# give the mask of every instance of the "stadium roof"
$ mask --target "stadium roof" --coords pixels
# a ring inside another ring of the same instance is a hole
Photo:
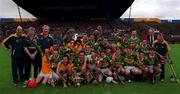
[[[65,19],[69,20],[74,19],[80,19],[99,18],[105,18],[116,19],[120,17],[132,4],[135,1],[133,0],[22,0],[13,0],[16,4],[23,8],[37,17],[40,18],[48,20],[54,20]]]
[[[134,18],[156,18],[173,19],[180,19],[180,4],[179,6],[180,0],[135,0],[135,1],[132,6],[132,13],[131,17]],[[0,18],[17,18],[19,17],[17,9],[17,5],[11,0],[0,0]],[[22,17],[25,18],[33,18],[34,16],[25,11],[26,10],[21,9]],[[127,18],[129,13],[129,8],[123,15],[122,17]]]

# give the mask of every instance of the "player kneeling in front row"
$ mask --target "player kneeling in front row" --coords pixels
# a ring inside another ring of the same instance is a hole
[[[72,78],[73,84],[75,87],[80,86],[81,83],[85,80],[87,80],[83,78],[85,78],[86,70],[86,66],[87,58],[86,60],[85,55],[83,51],[81,51],[81,53],[80,51],[78,55],[78,53],[75,54],[72,60],[73,66],[73,71]]]
[[[42,83],[45,84],[49,83],[50,84],[53,86],[54,86],[54,82],[59,79],[59,78],[55,72],[53,72],[53,70],[51,68],[51,64],[49,60],[50,53],[49,49],[45,49],[44,53],[42,57],[42,66],[41,71],[39,75],[36,80],[36,82],[37,84],[41,82],[42,78],[43,79]]]
[[[117,84],[117,82],[113,79],[113,75],[112,71],[109,66],[110,66],[110,65],[112,61],[112,57],[110,55],[106,54],[102,51],[100,54],[101,54],[98,65],[97,64],[98,68],[98,71],[99,69],[100,73],[98,77],[98,81],[101,82],[102,82],[104,77],[106,78],[106,82],[109,82],[107,83],[111,82],[115,84]],[[108,50],[107,51],[108,53]]]
[[[155,75],[161,73],[162,72],[161,65],[163,62],[164,64],[164,59],[156,53],[154,49],[152,47],[149,52],[149,53],[148,57],[151,63],[149,63],[153,65],[149,66],[149,69],[152,70],[148,73],[152,74],[153,78],[152,76],[152,83],[154,83],[155,79]]]
[[[60,79],[62,80],[63,86],[65,89],[69,84],[70,86],[70,81],[72,81],[72,76],[71,78],[73,70],[73,65],[70,61],[68,56],[66,55],[64,55],[61,61],[58,63],[56,72]]]
[[[142,52],[141,51],[138,55],[138,60],[139,58],[138,62],[139,60],[138,66],[142,71],[144,76],[145,76],[149,79],[150,79],[153,84],[155,80],[155,75],[161,72],[161,64],[160,66],[161,59],[155,52],[152,47],[149,52],[148,56],[144,56],[146,55]]]
[[[126,51],[125,55],[124,56],[124,60],[122,61],[124,61],[125,75],[129,83],[130,81],[131,83],[131,78],[137,76],[141,75],[142,73],[142,71],[136,66],[137,64],[137,57],[135,53],[136,52],[133,52],[132,48],[128,48]]]
[[[124,76],[125,72],[125,67],[124,69],[123,62],[124,58],[123,53],[121,50],[117,50],[113,55],[112,57],[113,61],[111,65],[111,66],[113,73],[114,78],[116,81],[120,81],[121,84],[124,84],[124,80],[125,80]]]

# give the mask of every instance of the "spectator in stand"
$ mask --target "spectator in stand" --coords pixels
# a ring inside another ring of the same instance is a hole
[[[156,40],[156,36],[154,34],[154,29],[150,28],[148,31],[148,34],[146,38],[150,45],[152,45],[155,40]]]

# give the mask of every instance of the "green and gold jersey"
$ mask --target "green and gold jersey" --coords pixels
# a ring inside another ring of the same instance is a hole
[[[110,63],[112,61],[112,57],[110,56],[107,56],[103,57],[103,58],[102,62],[105,63]]]
[[[95,42],[98,42],[99,38],[98,35],[94,35],[95,39]]]
[[[86,46],[87,45],[90,45],[91,47],[95,44],[93,43],[92,43],[89,39],[85,41]]]
[[[59,57],[61,61],[63,57],[65,54],[66,56],[67,51],[65,50],[59,52]]]
[[[122,56],[117,56],[119,57],[115,58],[115,62],[123,62],[124,58],[124,56],[120,55]]]
[[[97,47],[94,46],[93,48],[96,53],[99,53],[101,49],[98,45]]]
[[[116,38],[116,42],[123,43],[123,38],[119,36],[119,37]]]
[[[140,43],[140,39],[137,37],[133,38],[131,37],[128,41],[128,46],[135,45],[139,45]]]
[[[124,57],[124,61],[123,59],[124,63],[124,66],[134,66],[136,63],[137,59],[136,55],[132,54],[125,54]]]
[[[14,58],[23,58],[25,53],[24,54],[24,50],[23,47],[27,47],[26,44],[27,43],[23,40],[25,40],[24,37],[17,36],[16,34],[11,34],[10,36],[4,39],[2,43],[6,48],[11,49],[11,56]]]
[[[161,57],[156,54],[152,55],[149,55],[148,57],[152,65],[153,64],[159,64],[161,60]]]
[[[117,65],[119,68],[119,64],[124,65],[124,56],[120,55],[122,56],[118,56],[117,59],[116,57],[114,63],[116,67]]]
[[[148,57],[143,57],[145,58],[141,58],[140,60],[143,64],[144,65],[152,65],[152,63]]]
[[[31,54],[32,53],[33,54],[36,50],[40,56],[42,53],[42,51],[40,47],[37,42],[37,39],[36,38],[30,39],[31,38],[26,38],[26,43],[27,47]]]
[[[128,40],[126,43],[125,39],[123,39],[122,48],[125,49],[129,47]]]
[[[78,69],[77,70],[81,68],[83,64],[83,62],[77,57],[75,57],[72,62],[74,66],[74,69]]]
[[[108,44],[106,45],[102,44],[102,46],[100,46],[101,49],[106,50],[110,48],[110,45]]]
[[[111,61],[112,61],[112,57],[108,56],[104,56],[101,60],[101,68],[103,68],[108,67]]]
[[[57,66],[57,65],[61,59],[60,60],[60,55],[59,55],[56,57],[52,55],[51,54],[51,58],[52,68],[56,68]]]
[[[122,48],[123,46],[123,38],[121,37],[117,37],[116,40],[116,44],[118,48]]]
[[[99,46],[101,47],[103,44],[102,40],[99,40],[98,43]]]
[[[151,47],[149,44],[145,45],[145,46],[141,44],[138,46],[138,51],[140,52],[147,53]]]
[[[101,49],[105,50],[110,48],[110,44],[104,45],[102,41],[100,41],[98,42],[100,49]]]

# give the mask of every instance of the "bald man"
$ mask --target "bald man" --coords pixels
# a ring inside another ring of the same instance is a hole
[[[12,67],[12,74],[14,85],[17,86],[19,81],[23,81],[24,80],[23,75],[23,58],[24,52],[23,45],[24,45],[22,34],[23,36],[23,28],[20,26],[18,26],[16,30],[16,33],[11,35],[5,39],[3,40],[2,45],[4,45],[4,47],[10,50],[11,50],[11,57],[12,61],[11,59]],[[19,71],[19,75],[18,73]]]

